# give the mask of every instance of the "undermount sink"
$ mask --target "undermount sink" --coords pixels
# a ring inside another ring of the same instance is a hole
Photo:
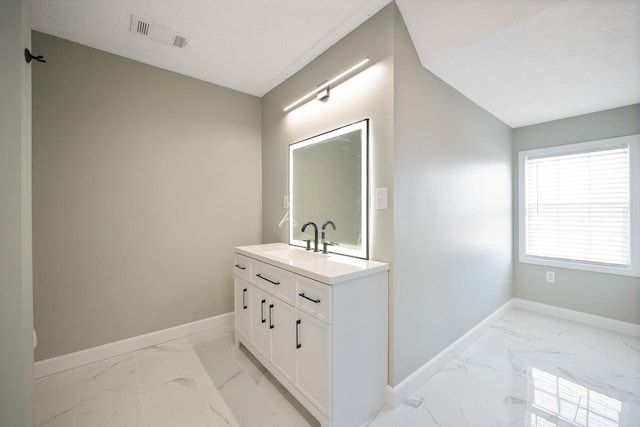
[[[265,255],[280,259],[286,261],[295,261],[314,260],[326,258],[330,255],[319,252],[307,251],[303,249],[288,248],[286,249],[282,249],[264,252]]]

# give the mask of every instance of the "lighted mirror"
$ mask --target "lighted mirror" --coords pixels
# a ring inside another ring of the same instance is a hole
[[[334,244],[327,247],[329,252],[368,259],[368,119],[360,121],[313,137],[290,145],[289,154],[289,186],[290,216],[289,243],[293,245],[307,247],[305,240],[311,239],[311,248],[314,248],[314,230],[311,225],[302,233],[302,226],[308,222],[314,222],[318,228],[318,249],[323,250],[321,228],[328,220],[335,224],[335,231],[329,223],[326,228],[325,240]]]

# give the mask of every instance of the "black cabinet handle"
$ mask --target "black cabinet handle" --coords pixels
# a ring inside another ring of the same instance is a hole
[[[307,296],[306,296],[304,292],[300,293],[298,295],[312,302],[316,303],[316,304],[321,302],[322,301],[318,298],[319,299],[313,299]]]
[[[261,302],[261,323],[265,323],[266,321],[266,319],[264,317],[264,305],[266,302],[266,300],[264,298]]]
[[[235,267],[241,270],[246,270],[246,267],[242,266],[238,264],[235,264]]]
[[[297,349],[301,348],[301,344],[299,342],[299,325],[301,324],[301,320],[299,319],[297,320],[296,321],[296,347]]]
[[[255,275],[262,279],[275,285],[279,285],[280,283],[281,282],[274,281],[267,278],[263,276],[259,273]]]
[[[243,289],[242,297],[243,305],[243,309],[247,309],[249,307],[246,304],[246,300],[245,298],[246,292],[249,290],[246,288]]]
[[[272,322],[272,311],[274,307],[274,304],[270,304],[269,309],[269,327],[270,329],[274,329],[274,326]]]

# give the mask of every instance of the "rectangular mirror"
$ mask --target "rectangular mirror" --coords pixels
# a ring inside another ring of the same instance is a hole
[[[318,249],[322,250],[321,227],[328,221],[332,221],[336,229],[329,224],[326,228],[325,241],[335,243],[329,247],[329,252],[368,259],[368,119],[360,121],[290,145],[289,154],[289,219],[289,244],[306,247],[304,240],[311,239],[313,249],[314,229],[310,226],[302,233],[302,225],[311,221],[318,226]]]

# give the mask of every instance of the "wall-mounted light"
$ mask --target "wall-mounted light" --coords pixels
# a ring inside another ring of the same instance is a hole
[[[324,101],[328,100],[330,92],[330,86],[335,83],[336,83],[364,65],[369,61],[369,56],[345,71],[321,84],[315,89],[289,105],[285,107],[283,111],[287,112],[300,105],[313,97],[319,100]]]
[[[317,91],[316,98],[316,99],[320,101],[325,102],[329,99],[330,93],[330,88],[331,87],[327,86],[326,87],[318,92]]]

